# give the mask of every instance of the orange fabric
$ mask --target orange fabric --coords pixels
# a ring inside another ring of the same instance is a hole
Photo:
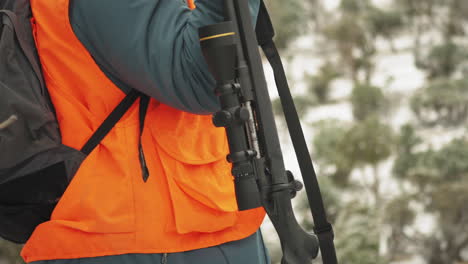
[[[138,155],[139,124],[137,102],[102,142],[83,163],[52,214],[51,220],[38,226],[32,236],[23,249],[22,255],[26,262],[42,260],[80,258],[131,253],[171,253],[203,248],[248,237],[258,229],[265,215],[264,209],[237,212],[230,164],[225,161],[228,146],[224,130],[213,127],[211,117],[189,114],[151,100],[142,140],[150,175],[148,182],[143,183]],[[33,24],[37,45],[50,95],[55,106],[64,144],[79,149],[125,95],[105,76],[73,33],[68,16],[69,0],[30,0],[35,20]]]
[[[195,4],[195,0],[188,0],[187,3],[190,9],[195,9],[196,5]]]

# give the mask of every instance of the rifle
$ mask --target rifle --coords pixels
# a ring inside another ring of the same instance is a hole
[[[215,93],[219,98],[222,110],[213,115],[214,126],[226,128],[230,152],[227,158],[232,165],[237,202],[239,210],[247,210],[263,206],[272,222],[279,236],[283,254],[282,264],[303,264],[310,263],[317,257],[319,246],[324,264],[338,264],[333,241],[334,237],[333,228],[327,219],[316,175],[305,140],[296,109],[289,88],[280,57],[273,41],[274,31],[267,9],[262,0],[258,19],[255,31],[252,21],[247,0],[224,0],[225,21],[220,23],[200,28],[199,33],[202,50],[210,70],[217,82]],[[285,167],[277,131],[258,46],[261,46],[275,73],[275,79],[290,134],[299,163],[309,203],[314,220],[314,234],[308,233],[298,224],[293,211],[291,200],[303,186]]]

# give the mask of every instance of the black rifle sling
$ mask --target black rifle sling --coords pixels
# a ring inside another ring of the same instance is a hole
[[[115,108],[103,122],[99,128],[95,132],[83,147],[80,151],[86,155],[89,155],[96,147],[105,137],[126,113],[137,99],[143,95],[140,92],[134,89],[133,88],[126,96]]]
[[[310,156],[295,105],[291,94],[281,58],[273,40],[274,30],[267,10],[262,0],[256,28],[256,32],[259,44],[262,48],[273,70],[276,84],[290,135],[296,154],[302,175],[314,221],[314,231],[318,237],[323,261],[324,264],[337,264],[337,259],[333,241],[334,237],[333,229],[327,218],[315,171]]]

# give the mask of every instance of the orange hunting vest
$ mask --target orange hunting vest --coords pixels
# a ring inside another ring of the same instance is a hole
[[[138,101],[83,163],[56,207],[49,221],[38,226],[22,251],[22,255],[26,262],[42,260],[80,258],[133,253],[174,253],[208,247],[244,238],[254,233],[259,227],[265,215],[263,208],[241,212],[237,210],[230,164],[226,162],[228,146],[224,129],[216,128],[211,124],[211,117],[190,114],[159,103],[152,98],[149,108],[142,138],[142,143],[150,174],[149,180],[145,183],[142,178],[138,152],[139,134]],[[105,118],[124,97],[124,93],[107,78],[75,35],[69,21],[69,0],[30,0],[34,17],[33,26],[38,49],[50,95],[55,106],[64,144],[79,150]],[[188,4],[193,8],[193,1]]]

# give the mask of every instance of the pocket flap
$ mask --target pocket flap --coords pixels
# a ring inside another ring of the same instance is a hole
[[[159,146],[166,152],[178,160],[188,164],[205,164],[225,159],[229,151],[226,134],[224,128],[216,128],[212,123],[211,116],[206,116],[196,115],[180,111],[162,104],[159,107],[155,108],[152,114],[154,117],[154,122],[151,126],[153,134]]]

